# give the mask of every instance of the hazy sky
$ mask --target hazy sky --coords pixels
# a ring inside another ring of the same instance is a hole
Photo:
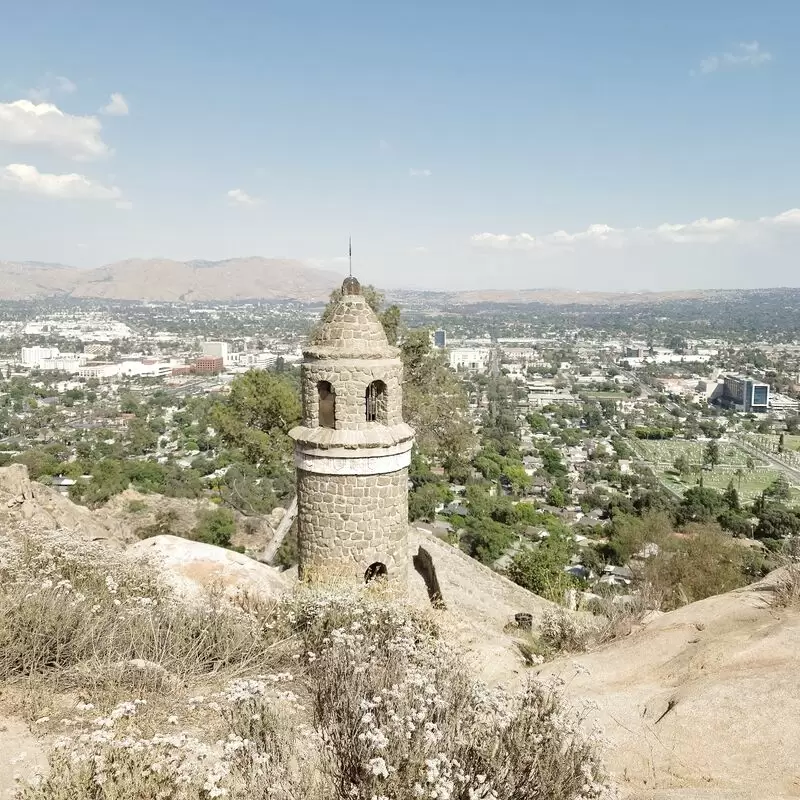
[[[250,255],[298,258],[343,272],[349,234],[354,240],[354,272],[385,287],[645,289],[800,285],[800,93],[800,4],[795,0],[689,0],[668,2],[495,0],[318,0],[76,2],[0,3],[0,259],[57,261],[89,267],[129,257],[216,258]]]

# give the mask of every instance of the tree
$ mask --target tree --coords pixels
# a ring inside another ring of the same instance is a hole
[[[272,481],[266,477],[259,477],[259,471],[250,464],[243,463],[230,465],[225,474],[216,484],[219,495],[226,505],[246,516],[269,514],[278,504]]]
[[[287,434],[300,420],[301,410],[298,389],[290,377],[260,370],[251,370],[233,380],[229,396],[214,406],[211,412],[211,419],[221,438],[227,445],[239,448],[249,462],[255,464],[287,456],[290,451],[290,441]]]
[[[74,494],[80,500],[91,507],[95,507],[106,502],[112,497],[128,488],[129,480],[125,470],[125,465],[121,460],[106,458],[97,462],[92,469],[92,479],[88,483],[78,482],[70,489],[70,495],[75,499]]]
[[[24,464],[27,468],[30,479],[34,480],[38,480],[43,477],[57,475],[60,470],[60,465],[58,460],[49,452],[42,448],[32,448],[15,457],[14,462]]]
[[[751,455],[747,455],[745,463],[748,472],[753,472],[755,469],[755,461]]]
[[[409,521],[424,520],[431,522],[435,519],[437,506],[443,501],[443,492],[447,494],[447,488],[439,484],[433,483],[425,483],[409,493],[408,509]]]
[[[475,444],[475,438],[468,414],[467,396],[463,384],[445,361],[445,356],[431,347],[428,331],[416,330],[408,333],[400,346],[404,367],[403,404],[404,419],[415,429],[417,446],[422,454],[443,463],[462,461],[464,454],[470,454]]]
[[[543,469],[545,473],[555,478],[562,477],[567,474],[567,469],[562,460],[558,452],[548,445],[543,448],[539,451],[543,462]]]
[[[400,328],[401,316],[400,308],[393,304],[381,312],[378,316],[383,327],[390,345],[396,345],[398,341]]]
[[[469,555],[487,565],[491,564],[499,558],[511,544],[514,538],[512,531],[507,526],[490,519],[471,517],[465,519],[466,529],[461,538],[460,543]]]
[[[552,534],[534,547],[526,548],[516,555],[508,569],[508,577],[516,583],[532,592],[555,602],[562,602],[565,590],[572,586],[575,580],[563,570],[569,563],[572,552],[572,545],[566,537],[558,534]]]
[[[678,475],[682,477],[690,473],[692,467],[691,463],[685,453],[681,453],[675,460],[673,466]]]
[[[800,531],[800,516],[788,509],[777,506],[772,506],[763,509],[759,515],[759,522],[753,534],[755,539],[773,539],[778,540],[798,535]]]
[[[791,497],[791,487],[787,478],[783,473],[779,473],[765,490],[765,495],[780,501],[788,501]]]
[[[532,412],[527,415],[526,419],[533,433],[547,433],[550,429],[551,423],[542,413]]]
[[[503,470],[503,475],[508,482],[512,492],[516,495],[522,494],[527,489],[531,482],[531,479],[521,464],[507,464]]]
[[[717,515],[726,507],[722,497],[718,491],[700,486],[695,486],[687,490],[677,510],[676,516],[679,524],[693,522],[706,523],[715,520]]]
[[[555,486],[548,491],[547,502],[551,505],[560,508],[564,508],[567,503],[565,494],[561,488],[557,486]]]
[[[144,455],[155,450],[158,443],[158,434],[142,419],[137,417],[128,423],[128,451],[134,455]]]
[[[193,533],[193,538],[198,541],[226,548],[230,546],[232,536],[235,531],[235,519],[230,509],[220,508],[210,511],[202,512]]]
[[[493,499],[489,494],[484,487],[476,483],[467,486],[465,497],[469,511],[471,516],[478,518],[485,518],[490,516],[494,505]]]
[[[734,471],[738,481],[738,489],[741,490],[741,483],[744,476],[744,471],[740,466]]]
[[[713,470],[720,462],[720,453],[719,444],[715,439],[707,443],[704,451],[703,460],[704,464],[708,465]]]
[[[665,609],[675,608],[687,602],[691,602],[732,590],[747,583],[746,550],[734,542],[715,525],[690,525],[684,538],[672,538],[657,555],[646,560],[642,569],[642,578],[653,587],[655,593],[663,596]]]
[[[731,480],[722,496],[723,500],[729,509],[733,511],[738,511],[740,508],[740,503],[738,493]]]
[[[660,512],[647,512],[641,517],[628,514],[615,514],[610,531],[609,542],[606,552],[618,565],[626,565],[634,555],[640,552],[646,544],[654,543],[662,546],[664,542],[672,533],[672,523],[668,515]]]

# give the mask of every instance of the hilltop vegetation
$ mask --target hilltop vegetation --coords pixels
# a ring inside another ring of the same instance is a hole
[[[10,531],[0,546],[0,711],[22,711],[47,743],[49,768],[41,778],[23,782],[17,796],[23,800],[131,800],[159,796],[183,800],[266,797],[284,799],[448,797],[457,800],[598,800],[615,797],[598,758],[597,741],[581,731],[581,717],[567,710],[554,687],[534,682],[514,696],[477,683],[431,613],[419,613],[380,589],[299,591],[276,601],[243,595],[234,606],[212,595],[192,604],[168,590],[152,567],[82,538],[80,532],[46,533],[31,527]]]

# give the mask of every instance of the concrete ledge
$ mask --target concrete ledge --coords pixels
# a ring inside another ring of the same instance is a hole
[[[297,469],[316,474],[345,475],[377,475],[391,473],[407,468],[410,464],[411,458],[411,445],[409,441],[406,448],[397,452],[387,454],[383,450],[364,451],[360,451],[356,457],[349,453],[344,457],[338,457],[327,454],[323,455],[296,450],[294,460]]]

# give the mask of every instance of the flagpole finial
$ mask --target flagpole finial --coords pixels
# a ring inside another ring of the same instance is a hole
[[[349,237],[349,274],[351,278],[352,276],[352,237]]]

